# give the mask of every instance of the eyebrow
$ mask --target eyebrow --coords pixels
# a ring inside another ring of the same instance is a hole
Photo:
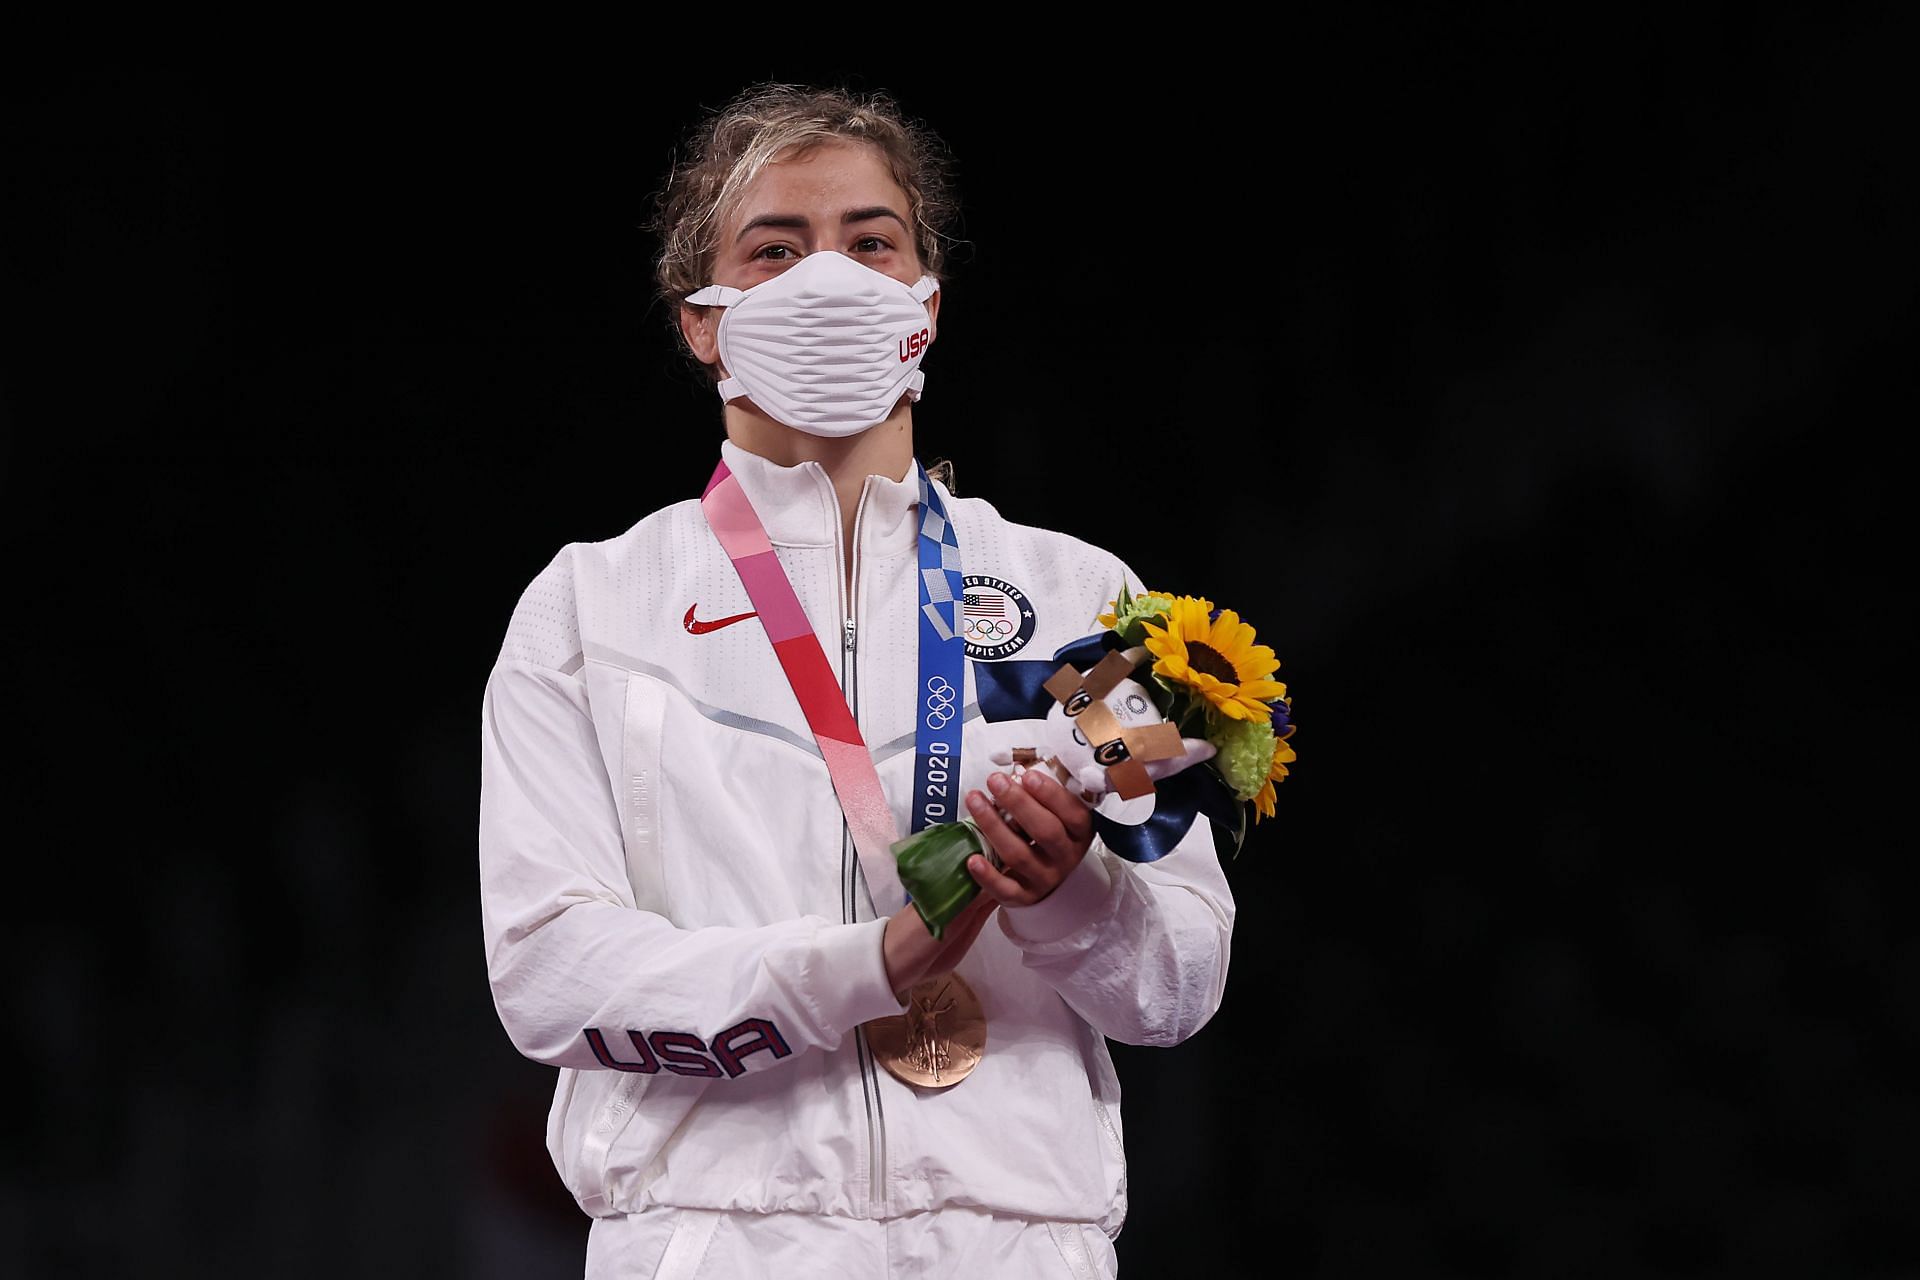
[[[782,228],[805,229],[811,225],[809,219],[800,214],[763,214],[752,219],[744,225],[736,236],[736,243],[754,229],[765,226]],[[910,233],[911,229],[903,218],[895,211],[885,206],[873,206],[845,211],[841,218],[842,225],[882,217],[889,217],[900,223],[903,229]]]

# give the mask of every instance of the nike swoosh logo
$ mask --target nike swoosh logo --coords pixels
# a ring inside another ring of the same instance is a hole
[[[746,612],[715,620],[700,621],[695,618],[697,603],[690,605],[684,619],[685,629],[691,634],[698,635],[712,632],[756,616],[755,612]]]

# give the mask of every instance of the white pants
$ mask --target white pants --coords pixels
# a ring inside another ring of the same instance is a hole
[[[955,1207],[880,1221],[795,1213],[752,1214],[655,1207],[636,1214],[593,1219],[589,1234],[585,1274],[588,1280],[742,1280],[894,1280],[901,1277],[987,1277],[993,1280],[1115,1280],[1118,1261],[1111,1241],[1093,1224],[1044,1222]]]

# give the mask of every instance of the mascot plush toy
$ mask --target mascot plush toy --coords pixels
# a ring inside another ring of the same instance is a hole
[[[1029,768],[1046,767],[1070,792],[1092,807],[1111,792],[1129,800],[1153,791],[1153,783],[1214,757],[1215,747],[1203,738],[1184,738],[1164,718],[1146,689],[1130,675],[1149,656],[1143,646],[1108,654],[1084,675],[1070,664],[1062,666],[1043,686],[1056,702],[1048,711],[1039,744],[997,749],[990,756],[996,765],[1010,766],[1016,779]]]
[[[1094,812],[1095,827],[1108,848],[1128,861],[1150,862],[1170,851],[1200,814],[1232,833],[1237,844],[1244,821],[1243,808],[1211,769],[1191,769],[1216,757],[1216,748],[1205,739],[1185,737],[1163,716],[1149,690],[1131,676],[1149,656],[1146,648],[1108,649],[1099,637],[1090,637],[1055,655],[1068,660],[1043,681],[1016,681],[1031,694],[982,693],[983,713],[989,702],[1019,718],[1042,721],[1038,743],[995,747],[988,758],[1020,777],[1029,769],[1045,768]],[[979,889],[963,865],[973,852],[999,860],[970,820],[929,826],[892,846],[903,885],[935,938]],[[1110,794],[1124,801],[1155,795],[1148,816],[1101,813],[1099,805]],[[996,678],[1013,665],[1004,663],[986,669]],[[1073,660],[1093,663],[1083,673]]]

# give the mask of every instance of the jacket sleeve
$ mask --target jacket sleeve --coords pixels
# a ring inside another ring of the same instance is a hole
[[[1220,1007],[1226,980],[1235,903],[1215,850],[1210,822],[1200,816],[1172,852],[1151,863],[1131,863],[1106,848],[1096,836],[1083,862],[1045,899],[1030,906],[1000,908],[1000,928],[1022,953],[1024,966],[1053,987],[1092,1027],[1111,1039],[1138,1045],[1175,1045],[1197,1032]],[[1133,592],[1143,591],[1137,577],[1123,565],[1117,567]]]
[[[834,1048],[859,1022],[901,1011],[886,980],[882,947],[885,918],[848,925],[809,916],[755,928],[679,928],[664,916],[637,906],[627,872],[617,807],[598,746],[585,683],[575,676],[504,652],[490,673],[483,696],[479,863],[486,958],[495,1007],[513,1045],[528,1058],[554,1066],[730,1078],[769,1068],[810,1048]]]

